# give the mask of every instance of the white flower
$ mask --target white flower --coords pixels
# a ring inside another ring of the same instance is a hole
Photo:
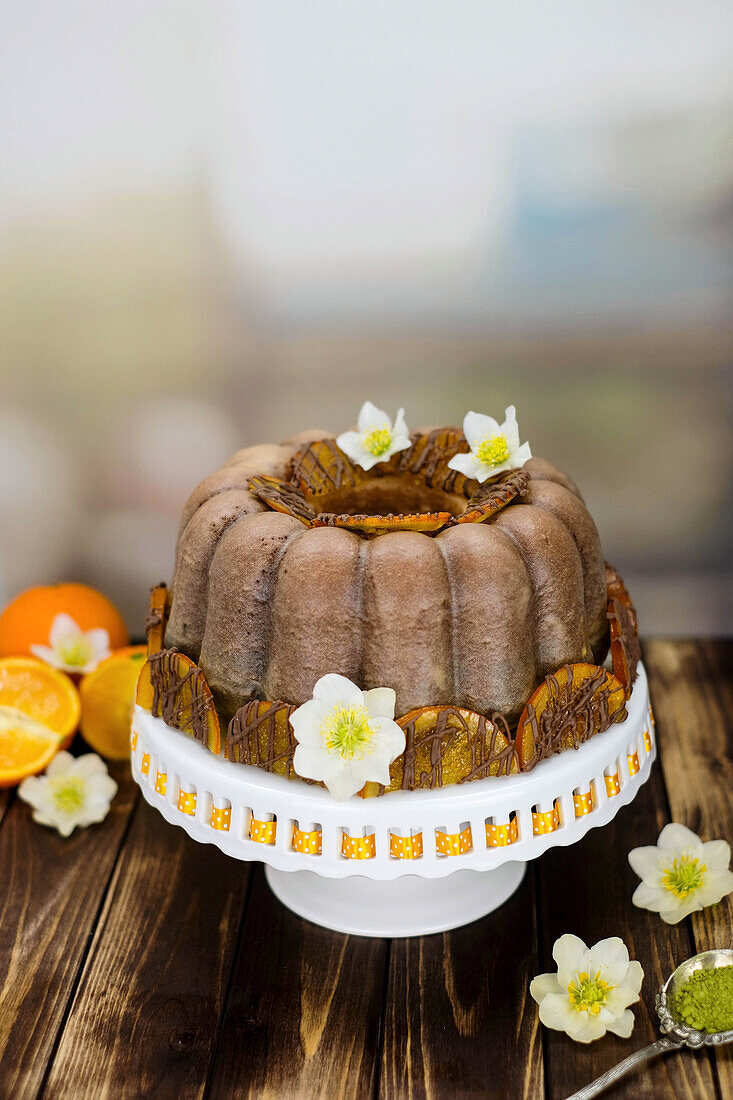
[[[100,662],[111,654],[108,631],[100,628],[84,632],[69,614],[61,613],[55,616],[50,629],[49,645],[33,645],[29,648],[33,654],[50,665],[65,672],[85,674],[94,670]]]
[[[357,431],[348,431],[339,435],[336,441],[339,448],[353,461],[367,471],[377,463],[387,461],[393,454],[410,446],[409,432],[404,419],[404,409],[399,409],[393,425],[387,414],[368,401],[363,404],[359,414]]]
[[[691,913],[716,903],[733,891],[733,873],[729,870],[730,846],[723,840],[715,840],[704,843],[694,832],[679,823],[669,823],[660,834],[656,846],[639,847],[631,851],[628,856],[631,867],[642,880],[631,899],[635,906],[657,912],[666,923],[675,924]]]
[[[481,482],[505,470],[521,467],[532,456],[528,442],[520,445],[514,405],[505,408],[505,422],[500,425],[492,417],[471,411],[466,414],[463,424],[463,430],[471,452],[455,454],[448,462],[449,467]]]
[[[322,781],[335,799],[342,801],[357,793],[367,781],[390,785],[389,766],[405,749],[405,733],[393,719],[396,697],[394,689],[379,688],[363,691],[345,677],[337,674],[327,674],[319,679],[313,688],[313,697],[292,713],[290,721],[297,742],[293,762],[294,769],[301,777]]]
[[[93,752],[76,758],[66,751],[61,751],[54,758],[43,776],[28,777],[19,785],[18,795],[33,808],[33,819],[40,824],[55,827],[62,836],[69,836],[75,827],[84,827],[103,820],[109,811],[111,801],[117,790],[117,783],[109,776],[105,762]]]
[[[577,936],[566,934],[557,939],[553,948],[553,957],[558,967],[557,972],[539,975],[530,982],[530,995],[539,1003],[539,1019],[548,1028],[564,1031],[574,1040],[586,1043],[599,1039],[608,1031],[627,1039],[634,1027],[634,1017],[628,1006],[638,1001],[644,971],[639,962],[629,960],[628,950],[620,938],[612,937],[600,941],[590,948]]]

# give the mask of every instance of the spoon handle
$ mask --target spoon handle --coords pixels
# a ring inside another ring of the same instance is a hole
[[[588,1085],[569,1096],[566,1100],[589,1100],[599,1094],[635,1067],[652,1058],[674,1049],[679,1049],[679,1044],[667,1038],[662,1038],[644,1048],[640,1049],[601,1075]]]

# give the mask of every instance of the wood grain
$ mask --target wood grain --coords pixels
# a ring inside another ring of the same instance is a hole
[[[672,819],[688,826],[705,840],[733,838],[733,761],[731,757],[733,726],[733,643],[729,641],[659,641],[649,642],[645,648],[645,661],[653,683],[653,700],[658,726],[662,731],[662,767]],[[691,917],[692,937],[695,952],[718,947],[733,947],[733,895]],[[715,1058],[723,1096],[733,1096],[733,1050],[730,1046],[716,1050]]]
[[[562,1033],[545,1029],[545,1045],[548,1100],[565,1097],[644,1045],[659,1037],[654,1001],[656,993],[672,970],[691,953],[690,935],[685,925],[667,926],[657,915],[631,906],[631,898],[638,881],[628,864],[627,853],[632,847],[653,843],[667,818],[661,770],[657,762],[649,780],[629,806],[622,808],[612,822],[603,828],[590,831],[583,840],[567,848],[551,848],[537,863],[543,971],[556,969],[551,954],[554,941],[566,932],[580,936],[589,946],[606,936],[621,936],[632,958],[640,960],[644,969],[643,1002],[633,1007],[636,1023],[630,1040],[609,1035],[586,1046],[573,1042]],[[613,1097],[652,1100],[663,1097],[697,1100],[717,1096],[708,1053],[679,1055],[674,1053],[648,1064],[643,1071],[629,1076],[617,1085]],[[665,737],[662,721],[658,722],[659,740]]]
[[[525,997],[530,978],[537,972],[534,885],[530,872],[512,898],[495,913],[453,932],[419,938],[392,941],[379,1095],[386,1098],[449,1097],[453,1100],[477,1096],[532,1098],[543,1096],[542,1047],[535,1005]]]
[[[143,800],[136,811],[125,849],[115,874],[93,944],[59,1047],[44,1095],[55,1100],[92,1096],[97,1100],[154,1095],[186,1098],[202,1096],[214,1053],[219,1020],[235,954],[251,866],[232,860],[211,846],[195,843],[180,829],[170,825]]]
[[[29,806],[15,797],[0,827],[0,1050],[0,1096],[20,1100],[37,1095],[74,989],[138,791],[125,764],[118,764],[109,769],[120,786],[105,821],[62,839],[55,831],[32,822]]]
[[[335,934],[302,920],[285,909],[269,891],[261,867],[257,867],[222,1027],[217,1058],[208,1095],[214,1100],[262,1095],[308,1100],[373,1096],[375,1084],[387,945],[386,941]]]

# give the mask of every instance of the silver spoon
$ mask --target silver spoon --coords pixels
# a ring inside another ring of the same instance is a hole
[[[637,1066],[652,1058],[686,1046],[692,1049],[698,1049],[703,1046],[717,1046],[733,1041],[733,1030],[709,1034],[689,1027],[676,1016],[673,1009],[676,993],[697,970],[733,965],[733,949],[718,949],[698,954],[679,965],[667,980],[656,998],[656,1009],[660,1019],[660,1029],[665,1037],[634,1053],[604,1073],[591,1083],[568,1097],[567,1100],[590,1100]]]

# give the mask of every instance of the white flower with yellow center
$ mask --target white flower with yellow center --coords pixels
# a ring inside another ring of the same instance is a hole
[[[626,1039],[631,1034],[635,1018],[628,1007],[638,1000],[644,972],[639,962],[629,960],[628,950],[620,938],[612,937],[600,941],[590,948],[577,936],[566,934],[556,940],[552,952],[558,972],[539,975],[530,982],[530,995],[538,1002],[540,1021],[548,1028],[564,1031],[574,1040],[586,1043],[599,1039],[608,1031]]]
[[[60,670],[70,673],[85,674],[94,670],[100,662],[110,655],[109,636],[107,631],[101,628],[83,631],[70,615],[63,613],[55,615],[51,626],[48,646],[37,644],[31,645],[31,652],[46,663]]]
[[[520,444],[514,405],[505,408],[505,420],[501,425],[491,417],[471,411],[466,414],[463,424],[463,431],[470,448],[469,453],[458,453],[449,460],[448,466],[479,482],[483,482],[505,470],[522,467],[527,460],[532,457],[529,443]]]
[[[354,462],[361,466],[364,470],[368,470],[378,463],[386,461],[394,454],[410,446],[409,432],[404,419],[404,409],[399,409],[393,425],[387,413],[367,401],[363,405],[358,416],[358,431],[346,431],[337,437],[336,442],[339,448]]]
[[[109,776],[105,762],[93,752],[76,758],[64,750],[55,756],[44,775],[25,778],[18,788],[19,797],[28,803],[33,809],[33,819],[38,823],[56,828],[61,835],[69,836],[75,827],[84,827],[103,820],[109,811],[111,801],[117,790],[117,783]]]
[[[289,720],[297,742],[293,762],[295,772],[302,777],[323,782],[336,800],[343,801],[357,793],[368,782],[390,785],[389,765],[405,750],[405,733],[394,720],[396,694],[391,688],[379,688],[363,691],[347,678],[337,674],[326,674],[314,686],[312,698],[294,711]]]
[[[679,823],[669,823],[660,834],[656,846],[639,847],[631,851],[628,856],[631,867],[642,880],[631,899],[635,906],[657,912],[666,923],[675,924],[693,912],[714,904],[733,891],[733,874],[729,869],[731,852],[729,844],[723,840],[715,840],[704,843],[694,832]]]

